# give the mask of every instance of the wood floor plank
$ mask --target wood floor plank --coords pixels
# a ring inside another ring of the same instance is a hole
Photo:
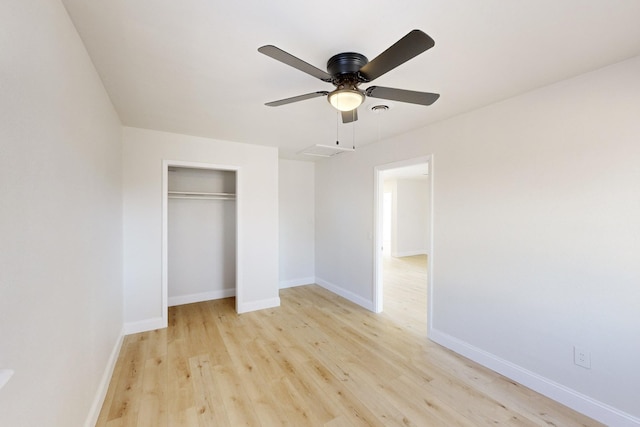
[[[312,359],[303,351],[299,351],[293,347],[287,347],[285,352],[276,342],[272,341],[265,344],[264,349],[269,355],[270,359],[278,365],[280,372],[280,379],[274,383],[286,390],[287,408],[294,408],[295,412],[287,411],[294,425],[306,420],[307,424],[311,418],[317,421],[317,425],[334,418],[340,413],[336,402],[325,395],[324,389],[315,381],[309,381],[306,371],[306,364]]]
[[[117,362],[122,364],[120,371],[120,375],[115,382],[115,394],[108,413],[107,420],[109,422],[116,420],[118,424],[114,422],[112,424],[126,426],[136,426],[139,406],[142,393],[142,386],[144,366],[146,359],[147,349],[145,336],[141,334],[138,334],[125,337],[124,350],[124,357]]]
[[[138,412],[138,417],[137,426],[159,427],[167,425],[167,374],[166,357],[162,355],[149,358],[145,361],[143,376],[142,391],[142,395]]]
[[[425,426],[468,427],[484,425],[594,427],[600,424],[429,341],[426,337],[427,305],[427,257],[385,258],[384,289],[385,311],[376,315],[316,285],[303,286],[281,290],[281,307],[237,315],[234,298],[170,307],[168,329],[125,337],[97,425],[103,427],[148,426],[166,427],[261,426],[318,426],[333,427],[388,426]]]
[[[214,367],[216,382],[220,384],[218,391],[222,398],[228,419],[231,426],[260,426],[261,424],[254,409],[251,401],[242,385],[241,378],[233,367],[222,365],[218,365]]]
[[[218,377],[215,366],[211,364],[207,354],[189,357],[189,364],[193,379],[192,383],[195,408],[195,411],[199,426],[230,425],[230,422],[218,381],[222,377]]]

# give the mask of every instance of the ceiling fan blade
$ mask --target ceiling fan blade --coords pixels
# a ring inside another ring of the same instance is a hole
[[[360,69],[360,73],[367,81],[371,81],[377,78],[400,65],[434,46],[435,44],[434,40],[425,33],[419,30],[413,30]]]
[[[272,45],[266,45],[258,48],[259,52],[310,75],[326,82],[331,82],[333,77],[326,72]]]
[[[341,111],[342,121],[344,124],[353,122],[358,120],[357,108],[353,110],[349,111]]]
[[[329,95],[327,91],[319,91],[306,94],[288,98],[275,101],[264,104],[267,106],[279,106],[300,101],[317,97]]]
[[[413,91],[400,89],[376,86],[368,87],[365,92],[367,96],[374,98],[378,98],[408,103],[423,105],[432,105],[440,96],[439,94],[433,93]]]

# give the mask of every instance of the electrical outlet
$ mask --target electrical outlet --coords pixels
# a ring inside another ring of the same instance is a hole
[[[576,347],[574,345],[574,363],[579,366],[583,367],[587,369],[591,369],[591,357],[590,352],[582,348]]]

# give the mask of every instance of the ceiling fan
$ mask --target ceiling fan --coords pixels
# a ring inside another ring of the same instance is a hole
[[[342,123],[349,123],[357,120],[357,107],[364,103],[365,96],[421,105],[431,105],[439,98],[439,94],[406,90],[379,86],[371,86],[364,90],[358,88],[359,84],[370,82],[434,46],[434,40],[425,33],[419,30],[413,30],[371,61],[360,53],[350,52],[339,53],[331,57],[327,63],[327,72],[320,69],[272,45],[261,46],[258,51],[270,57],[304,72],[325,82],[331,83],[337,88],[332,91],[319,91],[266,103],[267,106],[278,106],[322,96],[327,96],[329,103],[342,113]]]

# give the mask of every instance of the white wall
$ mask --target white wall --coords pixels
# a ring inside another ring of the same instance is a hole
[[[428,207],[429,187],[427,180],[413,179],[398,179],[396,182],[395,193],[395,225],[394,229],[396,234],[394,239],[395,245],[395,250],[392,255],[398,257],[427,254]]]
[[[203,163],[238,167],[238,211],[237,220],[241,228],[238,238],[239,252],[238,262],[242,265],[238,281],[241,288],[243,305],[241,312],[279,304],[278,288],[278,166],[277,149],[269,147],[236,143],[162,132],[124,127],[124,255],[125,321],[129,332],[163,327],[162,292],[162,160],[168,160]]]
[[[13,368],[16,374],[0,392],[0,425],[5,426],[73,426],[90,425],[100,406],[100,394],[106,384],[111,359],[120,342],[123,309],[121,254],[121,125],[95,70],[60,1],[5,1],[0,3],[0,160],[0,347],[0,368]]]
[[[437,124],[317,164],[316,171],[316,273],[319,283],[327,283],[365,305],[372,302],[373,249],[369,236],[373,229],[373,166],[433,153],[434,207],[434,230],[431,337],[611,425],[640,425],[638,355],[640,351],[640,285],[640,198],[640,119],[640,57],[594,72],[573,78]],[[572,364],[574,344],[591,351],[592,368],[588,370]]]
[[[315,185],[315,163],[280,159],[279,164],[279,196],[280,288],[315,283],[314,225],[315,217],[314,189]]]
[[[382,214],[383,218],[383,249],[387,255],[397,256],[397,228],[398,224],[397,217],[397,179],[388,179],[383,182],[383,204],[388,202],[388,206],[384,205]],[[384,230],[386,226],[388,229]]]

